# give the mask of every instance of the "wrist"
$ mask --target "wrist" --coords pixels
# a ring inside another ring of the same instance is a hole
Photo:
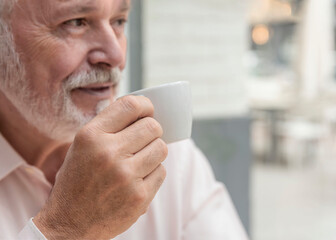
[[[69,224],[57,220],[53,217],[51,218],[46,214],[40,212],[38,215],[33,218],[33,223],[36,227],[48,240],[71,239],[75,240],[78,239],[83,239],[83,238],[77,228],[69,226]]]

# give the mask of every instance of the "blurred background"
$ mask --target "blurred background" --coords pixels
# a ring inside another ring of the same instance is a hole
[[[133,8],[128,27],[129,42],[128,65],[120,94],[164,83],[183,80],[191,82],[194,111],[193,139],[208,157],[214,169],[217,179],[225,183],[246,229],[252,240],[336,240],[336,109],[335,14],[336,0],[146,0],[133,3]]]

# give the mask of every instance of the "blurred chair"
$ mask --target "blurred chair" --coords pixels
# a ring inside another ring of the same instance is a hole
[[[269,130],[268,125],[266,121],[266,117],[261,113],[255,111],[253,112],[252,112],[251,133],[251,147],[254,160],[260,162],[266,162],[267,160],[267,153],[269,149],[270,148],[268,139],[270,134],[269,135]]]
[[[325,127],[320,123],[298,118],[289,119],[279,122],[277,135],[280,140],[280,146],[281,156],[288,166],[295,167],[302,167],[314,163],[319,159],[320,151],[322,147],[326,133]]]

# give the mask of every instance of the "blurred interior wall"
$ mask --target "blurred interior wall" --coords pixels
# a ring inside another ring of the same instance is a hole
[[[204,119],[195,119],[193,125],[193,134],[192,136],[195,142],[207,156],[213,168],[217,180],[224,182],[230,194],[234,204],[245,228],[248,234],[251,232],[250,223],[250,172],[251,160],[250,135],[249,131],[250,125],[250,120],[245,117],[234,117],[230,118]]]
[[[247,0],[144,0],[143,5],[143,13],[144,85],[149,86],[176,81],[189,81],[192,87],[194,112],[195,118],[227,117],[245,115],[247,111],[247,100],[245,88],[246,75],[242,65],[244,55],[248,46],[247,35],[248,26],[246,13],[247,7]]]

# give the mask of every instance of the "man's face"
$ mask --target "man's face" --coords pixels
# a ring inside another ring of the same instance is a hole
[[[14,8],[11,18],[11,24],[15,47],[25,71],[24,88],[31,103],[25,103],[26,106],[17,107],[22,115],[32,115],[27,120],[37,127],[46,134],[51,134],[53,138],[60,138],[67,137],[67,131],[72,134],[99,112],[101,106],[105,106],[114,99],[116,85],[120,77],[120,71],[124,69],[126,52],[126,38],[124,32],[125,23],[128,17],[130,0],[19,0]],[[33,105],[30,110],[31,114],[26,111],[30,104]],[[10,79],[10,81],[17,81],[17,79]],[[36,118],[45,118],[40,121]],[[27,101],[27,97],[21,101]]]

